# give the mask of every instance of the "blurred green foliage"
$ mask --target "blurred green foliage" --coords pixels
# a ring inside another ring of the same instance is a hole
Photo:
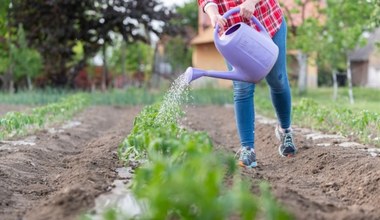
[[[62,98],[72,94],[77,93],[73,91],[58,89],[48,88],[43,90],[37,89],[36,89],[32,91],[19,91],[16,93],[12,94],[4,93],[0,93],[0,104],[6,104],[27,105],[35,106],[40,105],[44,105],[55,102],[59,101]]]
[[[153,58],[153,48],[148,44],[141,42],[136,42],[126,43],[119,40],[112,48],[112,53],[109,59],[109,65],[112,73],[117,75],[121,75],[125,71],[126,74],[131,76],[137,72],[143,72],[148,78],[152,74]],[[121,53],[125,53],[124,55]],[[125,68],[125,70],[122,69]]]
[[[293,219],[275,200],[268,189],[262,186],[262,197],[257,197],[252,194],[250,185],[241,179],[236,167],[236,160],[232,157],[213,151],[211,141],[206,133],[189,131],[178,126],[175,119],[166,124],[157,123],[161,105],[155,104],[144,108],[142,112],[136,117],[132,131],[119,147],[119,155],[126,163],[140,159],[148,159],[148,161],[140,165],[134,176],[132,189],[136,197],[147,203],[147,210],[136,219],[227,219],[232,216],[238,216],[242,219],[257,219],[258,213],[262,213],[269,219]],[[231,180],[227,185],[225,179]]]
[[[5,37],[7,32],[8,18],[8,10],[9,8],[10,0],[2,0],[2,3],[0,5],[0,37]]]
[[[372,0],[328,0],[326,9],[324,10],[326,18],[325,23],[322,23],[322,28],[319,36],[321,44],[318,47],[318,58],[320,63],[326,64],[326,63],[330,65],[332,69],[345,69],[347,60],[348,53],[353,50],[356,46],[365,44],[365,40],[363,37],[363,32],[370,31],[374,28],[373,23],[370,18],[375,8],[376,1]]]
[[[85,65],[88,59],[92,58],[95,54],[106,46],[112,45],[114,41],[114,36],[120,34],[126,42],[145,41],[149,41],[150,34],[154,33],[158,35],[167,29],[169,23],[165,22],[172,17],[172,12],[164,6],[161,1],[153,0],[110,1],[98,0],[83,0],[79,1],[65,0],[60,0],[49,2],[32,0],[34,1],[13,0],[12,7],[8,9],[11,11],[12,24],[23,24],[28,41],[32,47],[37,49],[42,54],[46,79],[46,83],[50,82],[52,86],[66,86]],[[77,61],[78,58],[73,50],[77,45],[79,41],[83,47],[81,59]],[[152,21],[158,21],[157,25],[152,25]],[[140,56],[145,56],[143,52]],[[137,54],[141,52],[137,50]]]
[[[136,88],[132,87],[124,90],[109,90],[105,92],[96,91],[92,93],[89,93],[92,104],[97,105],[143,105],[152,104],[163,99],[163,96],[166,90],[156,91],[145,88]],[[78,92],[69,90],[48,88],[49,89],[41,90],[37,89],[32,91],[20,91],[14,94],[0,93],[0,104],[38,105],[42,105],[57,101],[63,97],[73,94]],[[197,104],[201,105],[214,104],[220,105],[232,103],[232,90],[220,89],[204,88],[202,89],[195,89],[190,91],[189,104]]]
[[[300,67],[306,65],[306,59],[299,59],[305,57],[310,61],[315,61],[319,68],[325,69],[319,74],[332,76],[333,71],[343,71],[347,69],[347,62],[348,54],[358,46],[362,46],[366,42],[363,33],[371,31],[376,27],[374,20],[378,19],[378,14],[376,11],[379,6],[379,0],[338,0],[316,1],[298,0],[291,4],[284,4],[283,8],[287,18],[288,30],[288,49],[298,50],[298,62]],[[305,93],[307,85],[304,79],[307,71],[303,68],[299,68],[298,79],[299,93]],[[320,82],[326,82],[327,77],[322,77]]]
[[[166,59],[171,65],[174,73],[179,73],[184,71],[188,67],[192,65],[192,47],[190,44],[191,39],[194,37],[198,29],[198,5],[196,1],[188,1],[181,6],[176,6],[175,11],[177,16],[170,20],[170,22],[173,26],[177,27],[177,31],[171,35],[168,39],[163,42],[165,45],[165,55]]]
[[[34,78],[40,74],[42,69],[42,59],[38,51],[35,50],[28,47],[26,40],[24,29],[20,23],[18,28],[17,35],[17,45],[11,45],[12,62],[15,80],[19,80],[25,77]]]
[[[168,40],[165,47],[165,53],[169,62],[173,68],[174,72],[181,72],[187,68],[188,67],[192,65],[192,50],[188,43],[182,36],[177,36]]]
[[[173,24],[184,27],[190,27],[194,30],[198,30],[198,5],[196,1],[188,0],[187,2],[182,5],[184,6],[177,6],[175,7],[175,11],[180,17],[181,18],[172,19]]]

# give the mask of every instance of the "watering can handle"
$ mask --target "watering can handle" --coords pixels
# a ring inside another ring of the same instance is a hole
[[[252,20],[257,27],[259,27],[260,31],[265,33],[268,37],[270,36],[264,27],[255,16],[252,16]],[[233,14],[240,12],[240,7],[235,7],[226,12],[223,16],[223,18],[227,18],[226,19]],[[219,25],[217,24],[216,24],[214,32],[214,39],[218,39],[219,37],[218,33],[219,29]]]

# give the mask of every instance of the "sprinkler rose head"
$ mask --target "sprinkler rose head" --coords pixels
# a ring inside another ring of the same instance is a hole
[[[188,84],[190,84],[192,81],[197,79],[203,76],[205,76],[207,71],[198,69],[192,67],[188,67],[186,71],[185,72],[185,77]]]
[[[190,84],[191,80],[192,82],[192,78],[193,72],[192,67],[188,67],[185,72],[185,77],[187,84]]]

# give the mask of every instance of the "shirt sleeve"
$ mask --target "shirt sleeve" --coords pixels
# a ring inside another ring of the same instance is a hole
[[[217,0],[198,0],[198,4],[200,7],[200,9],[201,7],[204,13],[205,11],[205,9],[210,6],[213,5],[217,6]]]

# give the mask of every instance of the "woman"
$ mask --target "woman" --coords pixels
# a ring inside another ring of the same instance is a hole
[[[279,48],[279,56],[271,72],[267,75],[266,80],[270,88],[272,101],[279,122],[275,130],[277,138],[281,141],[279,148],[279,152],[281,156],[294,156],[297,150],[294,143],[293,134],[291,127],[291,96],[286,67],[286,33],[287,29],[285,20],[279,4],[276,0],[198,0],[199,6],[209,17],[213,26],[217,24],[225,29],[234,24],[241,22],[245,22],[255,28],[254,24],[250,21],[253,14],[262,23],[272,38],[274,42]],[[233,84],[236,121],[241,144],[241,148],[239,160],[239,165],[245,167],[256,167],[257,165],[254,141],[255,116],[253,99],[255,88],[255,84],[246,82],[234,81]],[[222,17],[225,12],[234,7],[240,7],[240,13],[232,16],[226,19]],[[229,69],[233,68],[227,63]]]

